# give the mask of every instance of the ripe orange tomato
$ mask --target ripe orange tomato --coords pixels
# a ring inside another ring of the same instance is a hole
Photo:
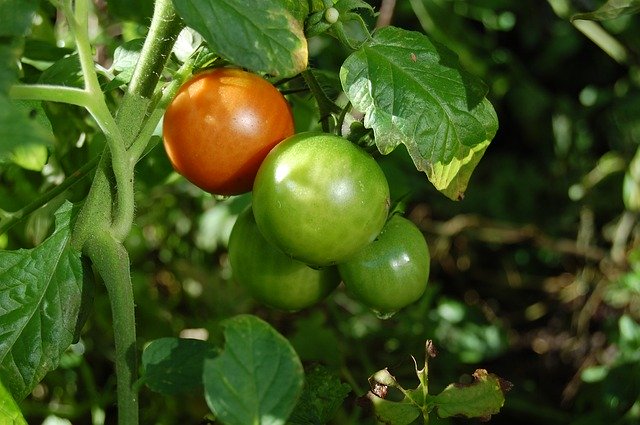
[[[221,195],[235,195],[250,191],[258,169],[267,153],[278,143],[294,133],[294,124],[290,108],[284,96],[269,82],[255,74],[232,68],[220,68],[198,74],[184,84],[165,112],[163,124],[163,139],[166,152],[175,170],[197,186],[208,192]]]

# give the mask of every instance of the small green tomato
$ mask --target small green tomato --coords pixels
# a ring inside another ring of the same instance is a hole
[[[394,214],[389,220],[376,240],[367,246],[346,262],[338,265],[339,272],[349,293],[383,317],[391,315],[400,309],[418,300],[424,293],[427,285],[430,269],[430,253],[422,232],[410,220]]]

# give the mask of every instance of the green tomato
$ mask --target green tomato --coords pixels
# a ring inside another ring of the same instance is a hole
[[[388,213],[390,201],[388,184],[385,176],[378,164],[369,154],[345,139],[331,134],[309,132],[298,134],[284,140],[269,153],[261,165],[255,180],[253,190],[253,207],[256,220],[260,230],[267,240],[289,255],[310,265],[320,267],[340,263],[373,241],[384,226]]]
[[[389,315],[419,299],[425,291],[430,271],[430,253],[423,235],[414,223],[400,216],[394,215],[389,220],[376,240],[359,252],[354,257],[338,266],[339,271],[348,292],[363,303],[381,315]]]
[[[234,278],[245,287],[254,298],[264,304],[277,309],[288,311],[296,311],[311,306],[326,297],[341,282],[336,267],[331,267],[320,269],[313,269],[303,263],[293,259],[280,251],[267,242],[258,230],[252,210],[248,208],[239,215],[231,233],[228,246],[228,254]]]

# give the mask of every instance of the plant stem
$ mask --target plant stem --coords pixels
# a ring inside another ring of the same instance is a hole
[[[176,94],[180,87],[191,73],[195,60],[194,56],[184,63],[176,73],[172,81],[163,91],[162,95],[155,106],[155,108],[149,117],[146,123],[141,130],[133,144],[129,148],[129,153],[131,157],[137,161],[143,154],[148,144],[150,138],[155,130],[167,107]]]
[[[119,194],[121,184],[126,185],[127,192],[131,190],[131,196],[121,201],[120,197],[114,213],[112,228],[117,239],[122,240],[129,234],[134,217],[133,173],[134,165],[147,144],[151,133],[140,134],[142,129],[155,128],[162,115],[154,107],[153,112],[149,113],[149,106],[155,106],[152,101],[162,72],[172,50],[176,39],[183,25],[176,13],[171,0],[157,0],[154,7],[154,12],[148,33],[130,83],[124,97],[118,112],[117,121],[125,136],[125,149],[135,144],[140,145],[136,151],[127,153],[125,162],[127,174],[123,172],[123,179],[117,181]],[[114,173],[118,176],[120,172],[114,163]],[[148,116],[153,114],[151,121]]]
[[[87,108],[91,103],[91,94],[85,90],[73,87],[67,87],[63,86],[38,84],[22,85],[18,84],[11,87],[9,93],[11,98],[23,100],[37,100],[58,102],[75,105]]]
[[[177,15],[173,6],[172,0],[157,0],[155,4],[153,17],[150,26],[145,43],[142,49],[140,58],[138,65],[135,69],[127,91],[129,93],[138,95],[149,99],[153,97],[158,82],[163,68],[173,48],[174,43],[179,33],[184,25]]]
[[[134,217],[134,197],[133,174],[137,156],[126,150],[139,139],[142,151],[148,142],[150,133],[157,124],[162,114],[156,112],[152,101],[159,79],[181,27],[170,0],[157,0],[150,29],[132,80],[120,106],[115,119],[107,107],[97,79],[87,32],[87,0],[75,1],[75,13],[72,14],[71,2],[67,0],[62,4],[75,38],[85,79],[86,90],[91,96],[86,106],[104,132],[109,146],[104,151],[90,190],[74,228],[72,244],[90,257],[104,282],[110,298],[115,339],[118,417],[119,425],[137,425],[139,420],[137,390],[133,385],[137,377],[137,363],[135,309],[128,254],[121,242],[129,233]],[[156,123],[149,122],[149,114]]]
[[[137,361],[136,338],[135,307],[130,271],[128,254],[122,243],[114,238],[107,229],[95,232],[87,241],[85,245],[85,251],[92,261],[102,278],[107,289],[111,304],[112,317],[116,354],[118,425],[133,425],[138,424],[138,399],[134,384],[137,377]]]
[[[75,12],[70,1],[66,0],[62,5],[70,30],[74,37],[83,74],[87,99],[86,108],[94,118],[105,135],[109,151],[109,155],[117,189],[116,194],[118,206],[130,205],[131,215],[133,221],[133,200],[134,196],[133,183],[133,167],[128,160],[123,136],[113,116],[106,105],[105,99],[100,87],[93,59],[91,46],[88,34],[88,1],[82,0],[74,2]],[[107,177],[100,185],[102,189],[100,194],[105,195],[106,187],[110,186],[105,161],[101,161],[101,171],[96,174],[96,178]],[[79,221],[85,237],[92,219],[90,209],[88,220]],[[98,200],[97,203],[101,203],[101,208],[111,208],[110,204],[105,204],[104,200]],[[89,196],[95,196],[96,190],[91,190]],[[102,213],[103,218],[110,218],[110,213],[107,217]],[[102,158],[107,157],[106,150]],[[82,244],[83,238],[79,238]]]

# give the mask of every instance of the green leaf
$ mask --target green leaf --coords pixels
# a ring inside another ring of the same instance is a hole
[[[491,104],[486,98],[487,88],[482,82],[461,69],[456,55],[445,47],[433,42],[423,34],[387,26],[375,33],[372,40],[348,57],[342,66],[340,73],[343,89],[354,106],[365,114],[364,121],[365,127],[373,129],[377,147],[381,153],[388,154],[400,144],[405,145],[417,169],[424,172],[436,188],[452,199],[462,199],[472,172],[498,128],[497,116]]]
[[[292,12],[288,9],[286,0],[277,0],[266,3],[258,0],[173,0],[176,11],[188,25],[200,33],[213,51],[233,63],[256,72],[262,72],[279,77],[286,77],[295,75],[306,69],[308,61],[308,47],[303,31],[303,23],[298,20],[299,11]]]
[[[434,410],[442,418],[454,416],[479,417],[486,420],[493,414],[498,413],[504,402],[504,393],[511,388],[511,383],[481,369],[476,370],[473,375],[475,381],[469,385],[457,384],[452,384],[448,386],[439,394],[435,396],[428,394],[428,361],[437,354],[436,349],[431,340],[427,340],[425,347],[425,360],[424,367],[419,370],[416,362],[416,374],[420,383],[414,390],[405,390],[386,368],[378,371],[368,379],[372,390],[365,396],[372,404],[379,420],[386,424],[397,425],[409,425],[422,414],[424,421],[428,423],[428,414]],[[400,401],[394,401],[386,399],[389,387],[399,390],[404,396]]]
[[[640,323],[637,322],[630,316],[626,314],[620,317],[618,324],[620,338],[618,344],[623,354],[632,353],[639,356],[640,346]]]
[[[474,381],[470,384],[450,384],[438,395],[431,397],[430,403],[441,418],[445,418],[455,416],[463,416],[468,418],[477,417],[488,419],[490,416],[499,412],[505,401],[504,392],[510,388],[510,384],[493,374],[489,374],[485,369],[477,369],[473,374]]]
[[[51,145],[54,139],[52,131],[45,114],[40,105],[33,102],[23,102],[13,101],[0,94],[0,163],[9,161],[14,162],[26,169],[40,171],[47,161],[47,146]]]
[[[48,151],[45,145],[34,144],[30,145],[18,145],[13,151],[11,155],[11,161],[25,169],[33,171],[41,171],[46,163],[48,158]]]
[[[13,251],[0,251],[0,316],[4,322],[0,338],[0,378],[17,400],[23,399],[44,376],[47,372],[57,367],[60,357],[73,341],[77,331],[82,294],[86,290],[80,254],[69,246],[71,230],[72,204],[66,202],[56,213],[56,228],[53,234],[36,248]]]
[[[84,81],[80,62],[77,54],[72,54],[59,60],[54,63],[42,73],[39,79],[39,84],[59,85],[80,88],[84,88]]]
[[[623,180],[623,201],[627,210],[634,212],[640,211],[640,149],[637,150],[630,163]]]
[[[336,329],[328,324],[325,315],[320,312],[314,312],[305,317],[301,317],[295,321],[295,331],[289,339],[299,356],[303,362],[319,362],[336,368],[343,364],[344,360],[339,339],[336,334]]]
[[[32,61],[53,63],[73,53],[73,49],[63,47],[59,47],[51,43],[46,41],[29,38],[25,40],[23,59],[27,58]]]
[[[18,77],[18,72],[17,63],[22,51],[23,44],[21,40],[16,38],[4,43],[0,43],[0,96],[6,95],[11,87],[16,81]]]
[[[152,391],[164,394],[171,395],[187,392],[202,386],[203,368],[205,359],[215,357],[217,350],[209,343],[204,341],[192,339],[173,338],[167,337],[152,341],[144,350],[142,356],[143,375],[141,379]]]
[[[54,138],[50,124],[39,102],[13,101],[7,95],[10,88],[17,80],[17,70],[15,64],[22,50],[22,43],[16,39],[7,44],[5,43],[0,44],[0,163],[12,161],[25,168],[38,171],[42,169],[47,158],[47,152],[46,147],[52,145]],[[4,2],[2,7],[13,2]]]
[[[111,68],[117,73],[116,78],[108,83],[103,89],[105,92],[130,82],[136,65],[139,60],[144,40],[145,39],[135,39],[124,43],[116,48],[114,52],[114,61]]]
[[[593,20],[600,21],[613,19],[625,15],[634,14],[640,12],[640,0],[608,0],[607,2],[593,12],[579,13],[571,16],[571,21],[578,20]]]
[[[283,0],[283,4],[287,10],[291,13],[294,18],[301,23],[304,23],[309,13],[309,1],[291,0]]]
[[[0,27],[0,37],[23,36],[31,26],[33,17],[39,4],[39,0],[2,0],[0,3],[0,16],[2,16],[2,24]]]
[[[42,106],[42,103],[37,101],[13,101],[14,106],[21,111],[23,116],[28,116],[34,128],[41,129],[46,133],[46,138],[39,143],[35,141],[28,143],[22,143],[18,145],[13,149],[9,158],[10,161],[28,170],[35,171],[41,171],[46,164],[49,156],[48,147],[53,139],[53,132],[52,127]],[[2,155],[0,155],[1,162]]]
[[[317,365],[306,371],[305,378],[305,386],[299,401],[294,410],[287,424],[290,425],[305,425],[326,424],[331,420],[347,395],[352,391],[348,384],[342,383],[338,377],[330,372],[326,367]]]
[[[419,417],[421,413],[420,408],[415,405],[407,401],[399,402],[390,401],[380,397],[370,392],[365,396],[371,401],[374,407],[378,420],[385,424],[392,425],[409,425]]]
[[[28,425],[14,399],[4,386],[0,380],[0,417],[2,424],[11,425]]]
[[[420,398],[415,398],[412,394],[423,394],[422,374],[426,374],[427,368],[425,362],[425,367],[423,371],[418,371],[416,366],[416,371],[421,382],[417,389],[413,391],[404,390],[387,368],[379,370],[367,379],[372,389],[365,396],[371,403],[374,409],[376,417],[383,423],[391,425],[408,425],[418,418],[422,412],[419,402]],[[392,401],[386,399],[389,387],[399,389],[405,396],[399,401]]]
[[[226,321],[224,329],[225,345],[223,352],[217,358],[205,360],[204,369],[205,398],[212,411],[221,422],[227,425],[244,425],[248,424],[273,425],[285,424],[299,397],[303,386],[303,370],[299,359],[288,341],[268,324],[255,316],[247,315],[240,315]]]

